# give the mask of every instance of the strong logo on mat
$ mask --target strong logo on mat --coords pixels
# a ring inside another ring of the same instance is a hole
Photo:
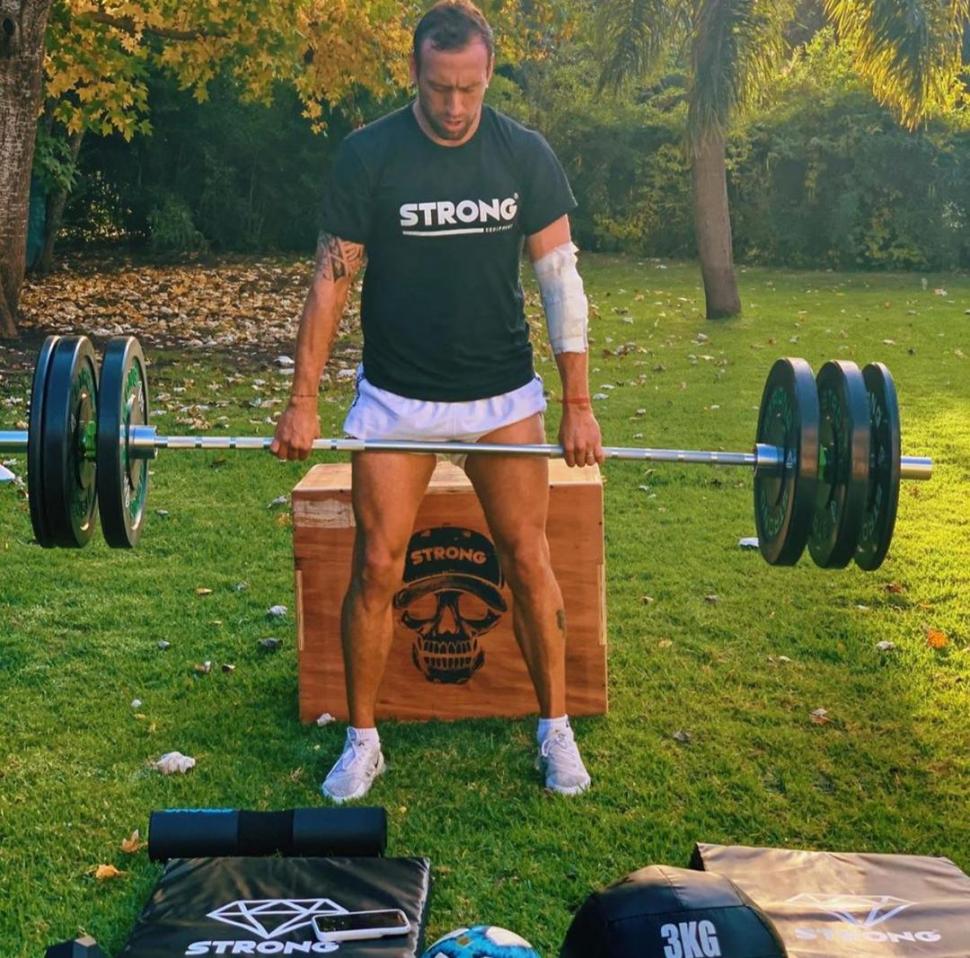
[[[789,899],[787,904],[812,904],[820,910],[836,917],[848,924],[862,928],[871,928],[888,920],[915,903],[891,896],[838,895],[832,896],[804,893]]]
[[[789,899],[784,903],[789,906],[806,906],[836,918],[843,924],[835,927],[824,925],[797,925],[794,930],[796,939],[804,941],[857,942],[936,942],[942,939],[937,930],[902,930],[894,923],[893,928],[881,927],[917,903],[888,895],[857,895],[851,894],[831,895],[812,893],[803,893]]]
[[[283,942],[280,938],[302,930],[311,929],[313,917],[319,915],[346,914],[347,910],[330,899],[282,899],[236,900],[207,913],[207,917],[222,923],[240,928],[263,940],[231,940],[219,939],[199,941],[189,944],[185,952],[185,956],[226,955],[272,955],[327,954],[338,950],[338,943],[308,940]]]
[[[330,899],[266,899],[262,900],[237,900],[208,913],[208,917],[224,923],[240,927],[265,939],[277,938],[299,929],[311,926],[314,915],[346,914],[347,910]]]
[[[415,634],[411,660],[428,681],[455,684],[466,683],[483,665],[486,658],[479,639],[496,625],[507,610],[507,605],[500,591],[503,579],[494,545],[487,537],[476,531],[455,527],[439,527],[417,531],[409,541],[402,589],[395,595],[394,604],[401,624]]]

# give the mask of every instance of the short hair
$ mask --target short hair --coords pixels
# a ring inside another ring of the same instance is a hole
[[[476,38],[480,38],[487,50],[490,63],[494,57],[494,35],[491,27],[478,7],[469,0],[439,0],[424,15],[415,28],[413,40],[413,51],[416,67],[420,71],[421,59],[421,50],[425,40],[429,40],[435,50],[461,50]]]

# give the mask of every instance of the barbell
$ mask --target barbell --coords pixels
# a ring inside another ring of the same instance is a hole
[[[852,561],[867,572],[880,567],[894,533],[900,479],[927,480],[933,472],[930,458],[901,456],[899,409],[893,380],[885,364],[873,363],[860,370],[852,361],[827,361],[816,376],[805,359],[782,358],[772,366],[761,397],[754,448],[750,453],[648,448],[604,447],[606,459],[753,467],[755,515],[760,553],[771,565],[794,565],[807,547],[817,566],[842,569]],[[35,537],[43,547],[82,547],[92,538],[99,509],[105,539],[111,547],[134,548],[145,524],[149,463],[162,449],[269,449],[270,437],[160,436],[149,422],[149,397],[144,354],[134,336],[109,339],[99,371],[94,348],[86,336],[49,336],[42,345],[33,374],[28,431],[0,431],[0,453],[27,452],[29,508]],[[313,449],[337,452],[389,451],[557,457],[563,454],[561,446],[344,439],[316,439]]]

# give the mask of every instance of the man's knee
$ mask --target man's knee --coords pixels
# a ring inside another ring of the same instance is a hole
[[[532,591],[545,588],[552,573],[549,549],[545,535],[541,534],[522,538],[513,543],[507,544],[501,551],[501,555],[503,572],[513,592]]]
[[[360,555],[354,575],[354,586],[366,598],[371,600],[388,601],[400,586],[404,558],[403,553],[398,554],[383,544],[366,544],[360,550]]]

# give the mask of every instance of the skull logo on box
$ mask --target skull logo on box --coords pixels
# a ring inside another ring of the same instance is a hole
[[[411,659],[428,681],[455,684],[465,683],[483,666],[486,657],[478,639],[495,626],[508,608],[500,590],[504,582],[494,545],[487,537],[477,531],[455,527],[436,527],[415,532],[409,542],[404,573],[404,587],[395,595],[394,605],[402,625],[415,633]]]

